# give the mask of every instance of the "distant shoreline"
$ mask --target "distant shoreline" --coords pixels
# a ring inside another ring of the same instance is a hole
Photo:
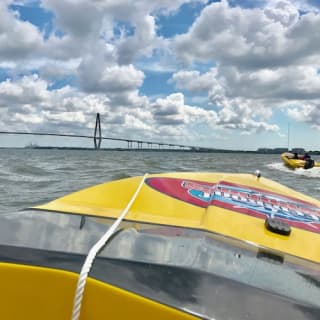
[[[0,147],[0,149],[9,149],[32,150],[36,149],[39,150],[77,150],[100,151],[132,151],[155,152],[177,152],[200,153],[238,153],[261,154],[281,154],[288,151],[278,148],[274,149],[252,150],[239,150],[217,149],[208,149],[204,148],[196,149],[173,149],[145,148],[101,148],[97,150],[93,148],[79,147],[62,147],[40,146],[34,146],[30,147]],[[316,155],[320,155],[320,151],[310,151],[309,154]]]

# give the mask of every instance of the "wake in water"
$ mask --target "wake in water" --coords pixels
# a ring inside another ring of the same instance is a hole
[[[320,167],[316,167],[309,169],[305,170],[307,169],[299,168],[294,170],[287,167],[281,162],[276,162],[274,163],[268,164],[266,165],[267,167],[272,169],[297,175],[311,178],[320,178]]]

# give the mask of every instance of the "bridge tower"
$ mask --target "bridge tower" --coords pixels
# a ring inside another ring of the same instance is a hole
[[[96,120],[94,134],[94,145],[96,150],[99,150],[100,148],[102,139],[101,134],[101,130],[100,115],[98,112],[96,115]]]

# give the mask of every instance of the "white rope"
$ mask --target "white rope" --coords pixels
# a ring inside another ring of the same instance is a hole
[[[90,250],[82,267],[79,277],[78,281],[73,305],[72,320],[79,320],[80,317],[81,305],[87,277],[92,265],[95,258],[98,253],[103,247],[114,233],[123,219],[126,215],[137,197],[142,187],[147,176],[147,172],[143,177],[140,183],[131,199],[125,208],[116,220],[110,227],[106,232],[96,243]]]

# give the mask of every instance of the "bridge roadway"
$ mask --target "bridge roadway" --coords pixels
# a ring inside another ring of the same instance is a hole
[[[138,149],[142,149],[143,144],[145,144],[149,147],[152,148],[153,145],[158,145],[159,149],[162,146],[172,147],[176,147],[191,150],[195,150],[199,151],[204,150],[214,150],[211,148],[205,148],[194,146],[178,144],[158,142],[141,140],[137,139],[118,138],[110,137],[100,137],[85,135],[67,134],[53,133],[31,132],[24,132],[4,131],[0,131],[0,134],[15,135],[24,135],[47,136],[67,137],[74,138],[82,138],[93,139],[110,140],[114,141],[127,142],[128,149],[133,149],[133,143],[136,143]]]

